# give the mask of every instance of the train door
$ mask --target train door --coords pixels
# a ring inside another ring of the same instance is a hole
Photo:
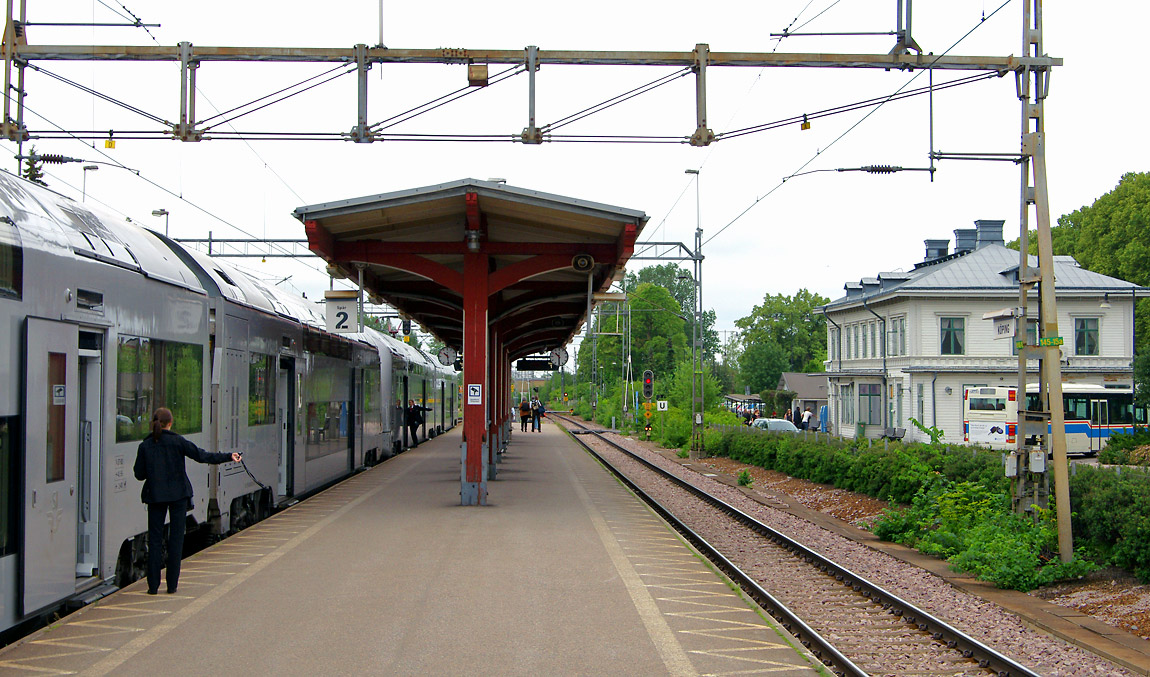
[[[27,418],[24,428],[24,447],[23,548],[21,554],[20,613],[29,614],[75,593],[77,521],[78,434],[79,430],[78,385],[78,328],[74,325],[28,317],[25,327],[24,361],[25,367],[23,408]]]
[[[410,399],[409,390],[409,378],[405,375],[402,382],[402,393],[401,404],[402,418],[401,422],[403,445],[404,449],[410,448],[415,441],[409,438],[409,433],[410,429],[407,423],[407,406]]]
[[[360,412],[362,405],[363,382],[362,369],[358,368],[351,368],[351,374],[349,411],[347,411],[345,419],[349,438],[348,451],[348,461],[347,472],[353,472],[356,466],[357,449],[360,447],[362,438],[362,419]]]
[[[295,415],[296,411],[295,400],[295,360],[291,357],[280,357],[277,379],[276,399],[280,425],[278,495],[284,497],[294,496],[295,459],[294,446]]]
[[[1090,415],[1089,446],[1090,452],[1098,453],[1108,440],[1108,438],[1104,439],[1104,435],[1108,435],[1108,408],[1106,400],[1090,400]]]
[[[91,332],[80,332],[78,352],[79,406],[79,420],[78,535],[75,573],[77,578],[88,578],[99,574],[100,553],[100,479],[101,457],[103,397],[103,368],[102,351],[103,335]]]
[[[440,413],[439,422],[441,431],[447,429],[448,427],[446,395],[446,384],[442,381],[439,382],[439,395]]]
[[[420,384],[421,388],[421,398],[419,404],[421,406],[426,406],[427,398],[427,380],[423,379]],[[423,432],[422,430],[423,439],[428,439],[429,437],[427,429],[429,416],[425,415],[423,419]]]

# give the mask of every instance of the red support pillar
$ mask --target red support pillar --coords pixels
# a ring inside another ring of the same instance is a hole
[[[487,254],[469,252],[464,255],[463,316],[463,346],[464,418],[462,452],[461,505],[487,505],[487,474],[484,467],[489,443],[486,426],[489,403],[493,402],[489,379],[488,310],[488,285],[489,259]]]

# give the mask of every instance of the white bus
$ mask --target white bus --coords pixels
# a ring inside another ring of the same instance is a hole
[[[1105,447],[1111,434],[1118,432],[1131,433],[1135,426],[1143,427],[1147,426],[1147,410],[1141,406],[1134,407],[1131,387],[1110,388],[1094,384],[1079,384],[1063,383],[1063,392],[1067,453],[1092,456]],[[1018,395],[1016,386],[969,386],[964,389],[963,412],[964,442],[999,449],[1015,448],[1018,416]],[[1028,410],[1038,410],[1038,384],[1027,384]]]

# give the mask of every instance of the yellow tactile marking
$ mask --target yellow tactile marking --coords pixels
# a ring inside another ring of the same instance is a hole
[[[704,664],[714,669],[716,660],[730,661],[732,669],[702,673],[708,675],[750,675],[800,671],[806,668],[817,672],[813,664],[804,665],[795,661],[798,651],[795,647],[781,642],[773,624],[758,615],[742,599],[732,606],[732,589],[693,554],[684,550],[684,543],[660,518],[644,506],[621,508],[605,500],[594,500],[595,504],[604,511],[603,520],[609,527],[653,601],[658,602],[661,615],[668,619],[679,619],[693,626],[674,630],[677,635],[717,641],[721,645],[700,649],[685,649],[686,654],[708,660]]]

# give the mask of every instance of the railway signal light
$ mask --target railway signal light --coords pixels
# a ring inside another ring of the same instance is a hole
[[[653,370],[645,370],[643,374],[643,382],[642,389],[643,397],[649,399],[653,397]]]

